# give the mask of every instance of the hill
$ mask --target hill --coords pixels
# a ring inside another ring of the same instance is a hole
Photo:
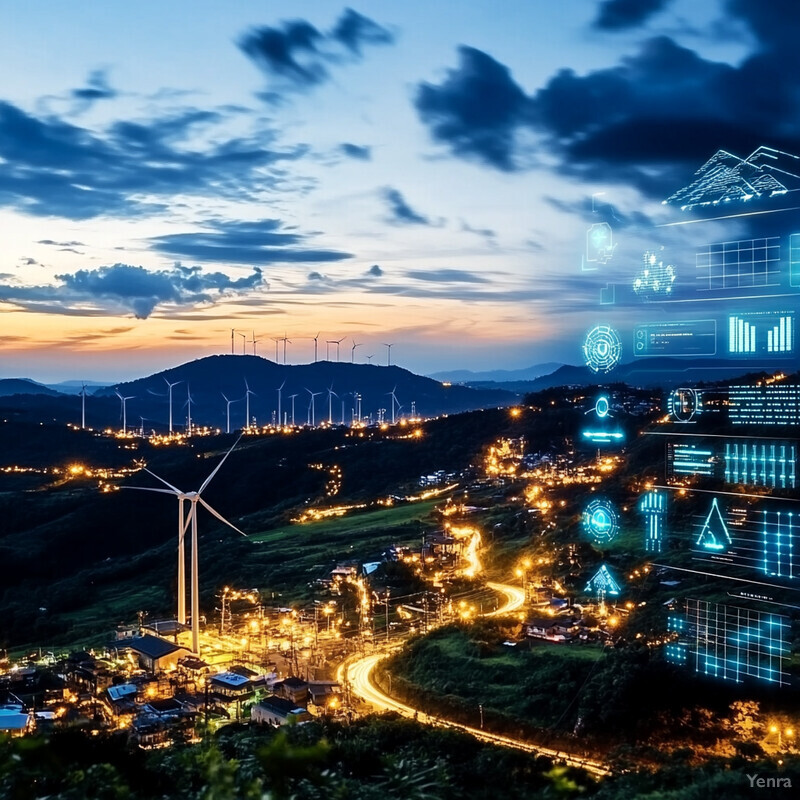
[[[27,395],[38,395],[59,396],[61,393],[56,390],[30,379],[24,378],[6,378],[0,380],[0,396]]]
[[[434,373],[428,376],[436,380],[463,383],[469,385],[488,382],[495,383],[503,383],[534,380],[539,377],[553,372],[563,365],[559,362],[548,362],[517,370],[493,370],[487,371],[453,370]]]

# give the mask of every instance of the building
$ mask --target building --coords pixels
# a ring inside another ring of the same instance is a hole
[[[148,672],[153,673],[175,669],[179,660],[190,654],[190,650],[158,637],[148,634],[116,641],[112,644],[112,648],[118,650],[126,650],[137,656],[140,666]]]
[[[309,697],[309,684],[305,681],[299,678],[293,676],[277,682],[273,686],[273,690],[276,695],[292,702],[297,706],[307,707]]]
[[[292,723],[300,723],[308,721],[312,718],[310,713],[306,709],[297,706],[289,700],[273,695],[254,705],[251,711],[251,718],[255,723],[272,725],[276,727]]]
[[[218,700],[227,703],[234,701],[243,700],[249,697],[253,694],[254,688],[250,679],[247,675],[243,675],[236,672],[229,671],[212,675],[208,683],[210,693]]]

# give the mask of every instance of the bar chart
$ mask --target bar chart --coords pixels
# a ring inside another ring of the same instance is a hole
[[[741,356],[756,355],[765,355],[782,356],[791,355],[794,351],[795,335],[794,312],[756,312],[728,315],[728,354]]]

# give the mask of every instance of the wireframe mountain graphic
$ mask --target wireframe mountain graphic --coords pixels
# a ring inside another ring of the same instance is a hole
[[[733,543],[718,505],[717,498],[714,498],[710,509],[697,540],[696,545],[704,549],[711,550],[726,550],[729,545]]]
[[[761,146],[745,159],[723,150],[718,150],[695,174],[695,179],[687,186],[680,189],[662,203],[678,206],[684,211],[699,206],[709,206],[782,196],[800,190],[800,157],[765,146]]]

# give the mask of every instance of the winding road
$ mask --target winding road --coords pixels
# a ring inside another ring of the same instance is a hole
[[[390,654],[384,652],[367,655],[340,667],[338,679],[341,683],[345,677],[353,693],[380,711],[393,711],[425,724],[436,725],[458,729],[468,733],[480,740],[550,757],[571,766],[580,767],[597,776],[605,776],[611,773],[608,766],[599,761],[584,758],[577,755],[532,744],[526,741],[494,733],[478,728],[429,715],[387,695],[373,682],[372,673],[378,662]],[[524,606],[525,596],[523,589],[512,585],[488,582],[488,587],[504,597],[504,603],[494,611],[484,614],[488,617],[502,616],[519,610]]]
[[[394,711],[406,717],[413,718],[424,724],[437,725],[461,730],[470,734],[480,740],[537,754],[547,756],[571,766],[580,767],[597,776],[605,776],[610,774],[610,769],[601,762],[561,751],[532,744],[526,741],[490,732],[477,728],[429,715],[386,695],[372,680],[372,672],[379,661],[387,656],[387,653],[376,653],[361,658],[345,666],[351,691],[380,711]]]

